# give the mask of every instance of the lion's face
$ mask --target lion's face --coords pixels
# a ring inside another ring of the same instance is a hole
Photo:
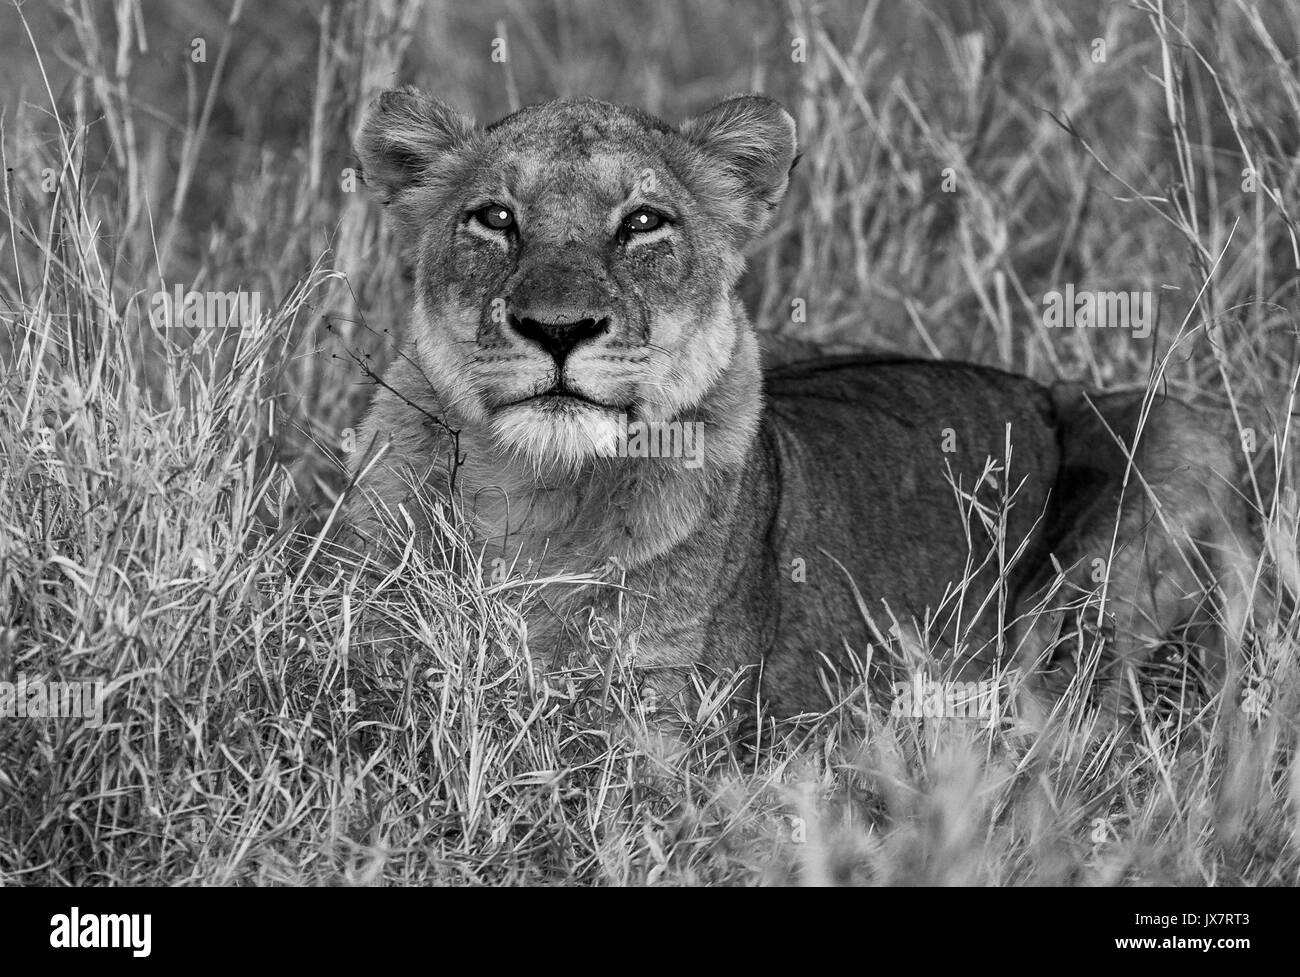
[[[461,422],[485,427],[500,446],[535,463],[574,466],[611,449],[621,421],[671,421],[696,406],[727,368],[737,339],[730,295],[743,264],[743,248],[765,226],[784,189],[794,154],[794,123],[776,103],[753,95],[731,100],[677,129],[639,112],[588,99],[558,101],[522,110],[483,131],[434,100],[408,90],[384,95],[376,102],[357,142],[367,180],[388,200],[412,250],[418,289],[413,327],[418,360],[449,411]]]

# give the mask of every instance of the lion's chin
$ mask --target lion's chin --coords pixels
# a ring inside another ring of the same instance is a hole
[[[620,429],[619,411],[570,398],[514,405],[503,409],[492,420],[493,434],[498,445],[512,456],[528,462],[539,471],[575,471],[591,459],[612,456],[616,453]]]

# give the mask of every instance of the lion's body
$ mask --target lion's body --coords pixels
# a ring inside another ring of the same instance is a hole
[[[751,462],[751,481],[770,484],[756,529],[766,545],[751,574],[769,568],[764,596],[764,696],[778,712],[824,708],[826,697],[818,671],[822,661],[843,662],[850,650],[861,658],[896,626],[913,645],[949,650],[959,672],[982,671],[996,647],[1002,614],[1009,619],[1025,569],[1040,555],[1058,452],[1048,391],[1026,379],[969,365],[893,360],[834,359],[775,369],[767,376],[767,414]],[[875,661],[876,675],[888,675],[887,662]],[[1003,466],[1011,443],[1010,478]]]
[[[394,207],[415,259],[418,294],[411,335],[360,431],[363,448],[355,463],[365,497],[351,507],[353,523],[374,523],[373,507],[410,503],[412,485],[436,496],[455,491],[482,547],[486,569],[503,564],[524,573],[596,572],[612,585],[556,591],[529,634],[553,653],[579,646],[591,613],[619,628],[637,666],[655,687],[676,693],[692,669],[725,676],[752,666],[766,707],[781,715],[824,709],[860,666],[869,666],[877,690],[891,677],[885,646],[924,647],[967,675],[1000,661],[1032,666],[1055,637],[1044,628],[1011,625],[1061,566],[1072,583],[1096,556],[1108,561],[1117,512],[1123,538],[1109,581],[1135,637],[1116,643],[1120,660],[1135,661],[1200,598],[1184,585],[1204,578],[1169,569],[1206,540],[1243,549],[1239,528],[1232,451],[1181,404],[1158,405],[1144,423],[1159,441],[1137,443],[1153,468],[1152,485],[1130,480],[1126,452],[1106,437],[1111,425],[1132,445],[1143,413],[1141,399],[1108,400],[1108,424],[1094,424],[1084,399],[1063,400],[1030,379],[967,364],[839,357],[760,371],[755,335],[734,293],[744,245],[763,226],[784,189],[794,152],[793,123],[773,102],[734,98],[677,131],[637,113],[586,100],[549,103],[481,131],[434,101],[406,91],[381,98],[358,143],[369,180]],[[614,447],[629,425],[687,425],[702,436],[700,458],[619,456]],[[1105,503],[1079,498],[1076,482]]]

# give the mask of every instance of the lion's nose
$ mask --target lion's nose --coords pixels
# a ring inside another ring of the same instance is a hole
[[[571,351],[580,344],[598,337],[609,329],[610,322],[608,317],[591,317],[565,322],[545,322],[535,319],[510,315],[510,323],[516,333],[542,347],[558,364],[562,364]]]

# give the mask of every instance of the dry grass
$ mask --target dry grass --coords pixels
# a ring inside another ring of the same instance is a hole
[[[4,191],[0,238],[0,678],[103,679],[111,690],[101,727],[74,720],[0,720],[0,881],[24,883],[650,883],[1267,884],[1300,882],[1300,775],[1292,771],[1297,729],[1297,509],[1290,419],[1296,386],[1300,13],[1282,3],[976,4],[794,3],[760,13],[740,2],[351,3],[323,6],[65,2],[0,10]],[[762,87],[797,113],[804,155],[780,221],[754,252],[744,295],[765,331],[991,363],[1048,378],[1148,385],[1233,410],[1259,446],[1251,495],[1263,548],[1260,621],[1243,693],[1209,699],[1154,669],[1145,719],[1124,737],[1083,736],[1086,667],[1047,726],[892,719],[857,689],[819,723],[763,729],[757,748],[738,749],[725,686],[710,689],[680,757],[629,736],[645,712],[594,627],[591,667],[543,676],[531,665],[518,611],[531,588],[448,571],[465,553],[448,513],[448,560],[406,551],[397,573],[375,576],[330,561],[323,539],[340,490],[349,429],[371,392],[361,366],[390,356],[408,285],[377,210],[345,186],[356,112],[380,87],[412,79],[488,119],[519,99],[585,91],[678,118],[731,91]],[[1042,328],[1041,295],[1070,281],[1082,289],[1154,289],[1161,303],[1158,335]],[[158,328],[147,316],[152,293],[172,286],[258,293],[263,308],[231,329]],[[490,41],[504,32],[510,60],[491,62]]]

